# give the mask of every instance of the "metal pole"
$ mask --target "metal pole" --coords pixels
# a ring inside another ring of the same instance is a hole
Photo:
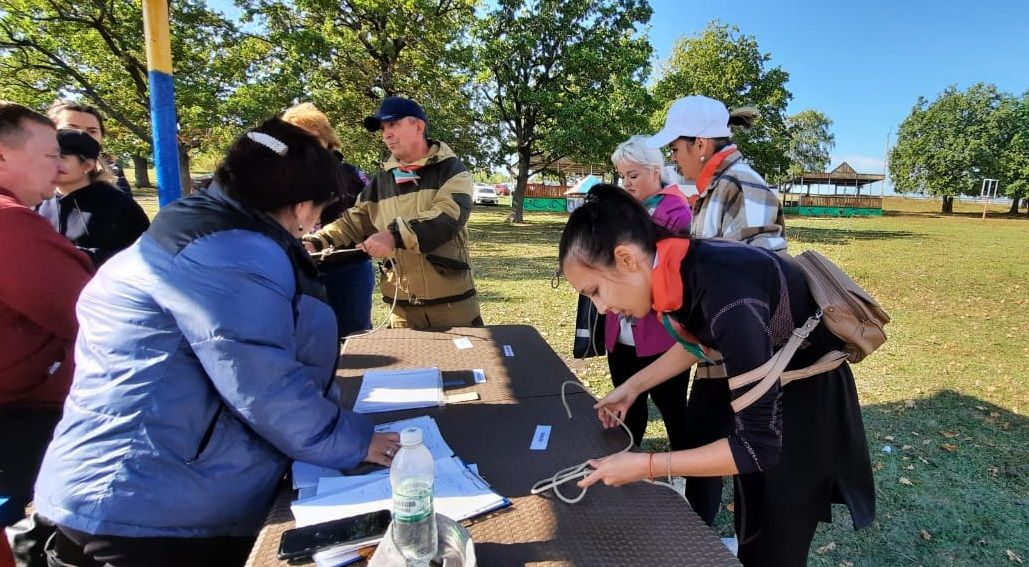
[[[881,182],[881,189],[880,196],[881,200],[884,197],[885,185],[887,174],[888,163],[889,155],[889,145],[890,137],[892,133],[892,125],[887,134],[885,143],[884,148],[883,171],[882,170],[883,179]]]
[[[988,205],[989,203],[989,180],[984,178],[981,194],[986,197],[984,200],[984,206],[982,216],[982,220],[986,219]]]
[[[149,83],[150,105],[155,163],[157,176],[159,206],[165,206],[181,196],[177,134],[169,24],[168,0],[142,0]]]

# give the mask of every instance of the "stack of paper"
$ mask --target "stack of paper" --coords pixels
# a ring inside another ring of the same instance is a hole
[[[300,499],[362,484],[377,474],[389,475],[387,469],[360,476],[345,476],[341,471],[298,461],[293,463],[292,472],[293,488],[300,491]],[[398,432],[407,427],[419,427],[422,432],[423,443],[436,460],[453,456],[453,451],[446,443],[434,419],[427,415],[378,425],[374,428],[376,432]]]
[[[378,425],[374,428],[376,432],[393,432],[398,433],[407,427],[416,427],[422,430],[422,444],[429,450],[435,460],[455,455],[453,451],[445,441],[435,420],[429,416],[421,416]]]
[[[371,371],[365,373],[354,408],[357,413],[373,413],[439,406],[443,401],[442,374],[438,368],[421,368],[419,369],[407,369]]]
[[[434,501],[435,511],[457,521],[465,519],[500,508],[508,504],[506,499],[492,491],[484,480],[470,470],[456,457],[435,460]],[[321,493],[311,498],[296,501],[291,507],[297,526],[300,527],[381,510],[388,510],[391,506],[392,493],[388,474],[378,474],[361,484],[352,484],[346,488],[337,491]]]
[[[301,494],[291,507],[298,528],[328,521],[391,508],[392,491],[389,479],[389,470],[385,468],[361,475],[345,475],[339,471],[297,461],[293,466],[293,484]],[[427,415],[375,426],[376,432],[398,432],[407,427],[419,427],[422,431],[423,443],[435,459],[434,500],[435,511],[457,521],[465,519],[506,506],[509,501],[492,491],[487,483],[479,476],[476,466],[466,466],[446,443],[434,419]],[[358,546],[339,546],[315,555],[317,565],[341,565],[361,558],[356,552],[357,548],[373,545],[379,542],[366,542]]]

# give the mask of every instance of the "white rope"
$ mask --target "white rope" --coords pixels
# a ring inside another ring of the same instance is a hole
[[[396,275],[396,292],[389,310],[380,324],[369,330],[356,333],[352,333],[342,338],[344,339],[359,338],[366,337],[386,327],[389,323],[394,313],[397,302],[401,289],[401,273],[399,257],[393,256],[393,269]],[[410,298],[410,294],[408,291],[408,298]]]
[[[336,254],[362,251],[358,248],[346,248],[338,249],[331,246],[322,250],[308,253],[314,260],[323,260],[327,257]]]
[[[585,478],[595,471],[587,461],[580,464],[564,468],[556,472],[553,476],[539,481],[532,486],[530,494],[537,495],[550,490],[562,501],[569,504],[579,503],[585,496],[589,488],[582,488],[578,496],[568,497],[561,493],[558,487],[563,484]],[[561,388],[561,398],[569,420],[573,417],[568,403],[566,390],[567,386],[572,385],[579,387],[592,397],[592,393],[581,383],[569,380],[562,383]],[[614,454],[628,453],[634,446],[634,441],[632,433],[626,425],[617,415],[606,408],[603,408],[605,412],[616,420],[629,437],[628,446]],[[665,487],[673,490],[685,500],[685,495],[673,485],[669,469],[667,482],[650,479],[644,479],[645,482]]]

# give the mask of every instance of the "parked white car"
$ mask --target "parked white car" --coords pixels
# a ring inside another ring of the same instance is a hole
[[[495,205],[499,204],[499,197],[495,189],[489,185],[475,184],[473,191],[473,202],[476,204],[484,204]]]

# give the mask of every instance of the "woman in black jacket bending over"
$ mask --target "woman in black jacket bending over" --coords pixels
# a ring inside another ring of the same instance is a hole
[[[803,274],[785,258],[763,249],[727,241],[665,237],[637,202],[618,187],[599,185],[591,190],[584,205],[572,214],[562,235],[559,256],[562,273],[578,292],[592,299],[600,311],[640,317],[652,310],[668,316],[666,327],[674,330],[679,343],[595,405],[605,427],[613,427],[641,393],[687,369],[709,353],[718,352],[729,378],[762,366],[817,309]],[[629,452],[590,461],[596,471],[579,483],[584,487],[599,482],[615,486],[655,476],[734,476],[735,527],[739,541],[739,557],[745,566],[804,566],[818,521],[831,521],[831,503],[838,502],[848,505],[856,529],[874,520],[874,488],[866,439],[853,377],[846,363],[839,368],[782,386],[777,382],[749,406],[735,413],[729,404],[709,415],[731,422],[728,436],[698,448],[655,454]],[[787,370],[807,367],[822,355],[841,346],[839,339],[820,324],[796,353]],[[746,396],[754,384],[732,391],[733,401]]]

